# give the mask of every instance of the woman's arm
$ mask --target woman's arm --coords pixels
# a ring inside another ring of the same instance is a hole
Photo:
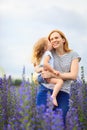
[[[71,67],[70,72],[60,73],[58,74],[60,75],[56,75],[52,73],[47,71],[48,72],[44,71],[42,73],[42,77],[45,78],[50,78],[55,77],[56,78],[60,78],[64,80],[69,80],[70,79],[75,80],[77,78],[79,69],[79,62],[78,64],[79,60],[78,59],[74,59],[71,64]]]
[[[37,65],[34,69],[36,73],[41,73],[43,71],[43,67],[38,66]]]
[[[79,59],[74,59],[71,64],[71,67],[70,72],[64,73],[60,73],[60,75],[59,75],[63,80],[72,79],[73,80],[77,79],[79,68]]]

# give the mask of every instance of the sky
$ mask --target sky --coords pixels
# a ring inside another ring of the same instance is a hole
[[[86,54],[87,48],[87,1],[85,0],[71,0],[73,1],[67,0],[43,0],[45,1],[39,0],[0,0],[0,71],[4,71],[7,75],[11,75],[12,77],[21,78],[23,69],[23,66],[25,66],[25,77],[29,77],[33,71],[33,66],[31,63],[32,48],[36,41],[40,38],[48,35],[52,30],[57,29],[63,31],[67,38],[69,43],[69,47],[75,51],[79,52],[78,53],[81,57],[80,67],[84,65],[85,77],[87,77],[87,68],[86,70],[87,65],[87,52]]]

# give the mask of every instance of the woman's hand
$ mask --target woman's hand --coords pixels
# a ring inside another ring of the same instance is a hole
[[[49,78],[53,77],[53,76],[52,72],[46,71],[42,71],[41,75],[42,75],[43,78]]]
[[[58,75],[48,71],[42,71],[42,74],[41,72],[42,77],[47,79],[48,78],[60,78],[60,72]]]
[[[35,72],[39,73],[43,71],[45,69],[42,67],[36,66],[35,68]]]
[[[60,73],[59,71],[54,70],[53,73],[57,75],[61,74]]]

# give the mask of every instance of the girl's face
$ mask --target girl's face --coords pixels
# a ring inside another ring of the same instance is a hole
[[[47,50],[51,51],[53,48],[51,42],[48,41],[48,43]]]
[[[65,38],[64,40],[58,32],[53,32],[55,33],[52,33],[50,37],[50,41],[53,47],[53,48],[58,49],[56,48],[62,47],[63,49],[63,43],[65,42]]]

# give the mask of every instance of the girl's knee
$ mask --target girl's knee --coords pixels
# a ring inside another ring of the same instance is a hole
[[[61,78],[61,84],[63,85],[64,82]]]
[[[62,86],[64,82],[62,79],[59,79],[57,83],[59,84],[59,82]]]

